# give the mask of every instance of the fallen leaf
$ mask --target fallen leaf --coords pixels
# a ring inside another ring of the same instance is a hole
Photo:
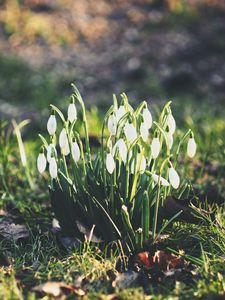
[[[138,264],[138,265],[146,268],[149,269],[153,267],[153,261],[151,257],[150,258],[150,253],[146,251],[142,252],[141,252],[134,256],[133,261],[134,264]]]
[[[176,269],[181,268],[184,266],[184,262],[183,258],[174,255],[170,253],[166,253],[166,252],[162,250],[157,250],[159,251],[156,251],[154,256],[153,257],[153,262],[160,270],[165,271],[172,269]]]
[[[5,238],[12,240],[17,241],[20,239],[25,239],[29,237],[29,233],[27,228],[25,225],[17,224],[13,223],[11,219],[7,220],[6,219],[4,220],[0,220],[0,234]]]

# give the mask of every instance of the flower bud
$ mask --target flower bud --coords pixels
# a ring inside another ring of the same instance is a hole
[[[193,137],[190,137],[188,141],[187,148],[187,155],[191,158],[193,158],[195,155],[197,147],[195,140]]]
[[[111,153],[108,153],[106,157],[106,165],[107,171],[111,174],[112,174],[115,168],[115,164],[114,159]]]
[[[173,188],[176,189],[179,187],[180,183],[180,179],[178,174],[176,170],[172,167],[170,167],[169,170],[169,180]]]
[[[156,159],[158,157],[160,150],[160,142],[158,137],[154,137],[156,138],[153,138],[151,146],[151,151],[153,159]]]
[[[68,116],[68,120],[71,122],[69,123],[73,123],[77,118],[77,111],[76,107],[74,103],[70,103],[68,107],[68,113],[67,111]]]
[[[152,174],[152,179],[153,177],[154,182],[158,184],[159,180],[161,182],[159,183],[163,186],[169,186],[170,185],[168,181],[164,178],[156,174]]]
[[[145,125],[146,126],[148,130],[152,127],[152,117],[151,113],[148,108],[144,108],[143,111],[143,117]]]
[[[143,141],[147,142],[149,133],[148,127],[146,127],[146,123],[144,121],[142,124],[141,122],[140,129],[140,133],[143,140]]]
[[[108,129],[111,135],[115,135],[116,133],[117,125],[116,118],[114,114],[113,114],[109,116],[108,121]]]
[[[167,124],[169,128],[169,132],[172,134],[174,134],[176,127],[176,123],[174,118],[172,114],[170,113],[167,117]]]
[[[124,106],[122,104],[117,111],[115,116],[116,118],[117,124],[121,118],[126,114],[126,110]]]
[[[37,160],[37,166],[38,170],[41,174],[45,171],[47,163],[46,158],[44,154],[45,153],[39,153]]]
[[[66,130],[67,129],[63,128],[59,136],[59,144],[61,148],[63,148],[67,146],[68,142],[68,140]]]
[[[51,157],[49,164],[49,172],[52,179],[53,177],[53,179],[57,177],[58,169],[57,170],[57,165],[55,157]]]
[[[112,153],[114,157],[117,147],[118,149],[120,158],[121,158],[125,165],[127,158],[127,148],[125,143],[123,139],[119,139],[114,146],[113,149]]]
[[[54,135],[56,131],[57,125],[56,118],[54,114],[50,115],[50,116],[47,123],[47,129],[50,135]]]
[[[72,142],[71,149],[72,156],[75,162],[79,161],[80,157],[80,149],[77,142],[75,141],[76,142]]]
[[[125,135],[127,139],[130,143],[133,143],[136,138],[137,138],[137,134],[136,129],[132,123],[127,122],[125,125],[124,130]]]
[[[167,132],[165,132],[166,137],[169,149],[169,151],[172,147],[173,143],[173,136],[171,132],[169,131]]]
[[[52,143],[48,145],[47,150],[47,160],[49,164],[50,162],[50,160],[52,156],[56,156],[55,157],[57,156],[57,152],[55,147]]]

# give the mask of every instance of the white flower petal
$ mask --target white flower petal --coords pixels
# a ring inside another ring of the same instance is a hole
[[[76,107],[74,103],[70,103],[68,107],[68,113],[67,111],[68,116],[68,120],[72,123],[73,122],[77,119],[77,111]]]
[[[160,150],[160,142],[158,137],[154,137],[156,138],[153,138],[151,146],[151,151],[153,159],[156,159],[158,157]]]
[[[56,157],[57,156],[57,152],[55,147],[52,143],[48,145],[47,152],[47,161],[50,162],[50,160],[52,156],[52,155]]]
[[[72,156],[75,162],[79,161],[80,157],[80,149],[77,142],[73,142],[71,148]]]
[[[106,157],[106,165],[107,171],[111,174],[112,174],[115,168],[115,164],[114,159],[111,153],[108,153]]]
[[[173,188],[176,189],[179,187],[180,183],[180,179],[178,174],[174,168],[170,167],[169,170],[169,180]]]
[[[149,134],[149,132],[148,127],[147,127],[145,122],[141,123],[140,129],[140,133],[143,140],[143,141],[147,142]]]
[[[132,123],[128,123],[128,121],[125,125],[124,130],[125,135],[127,139],[130,143],[133,143],[136,138],[137,138],[137,134],[136,129]]]
[[[57,167],[56,159],[53,157],[50,159],[49,166],[49,172],[52,179],[53,177],[53,179],[57,177],[58,170]]]
[[[143,116],[144,122],[148,130],[149,129],[152,127],[152,117],[151,113],[148,108],[144,108],[146,109],[143,109]]]
[[[168,181],[164,178],[163,177],[156,174],[152,174],[152,179],[153,177],[154,182],[158,184],[159,180],[159,176],[160,178],[160,184],[163,186],[169,186],[170,185]]]
[[[112,154],[114,157],[117,149],[118,148],[120,158],[121,158],[124,163],[126,163],[127,157],[127,148],[125,143],[123,139],[119,139],[114,146],[112,152]]]
[[[108,121],[108,129],[111,135],[115,135],[116,134],[117,124],[116,118],[114,114],[113,114],[109,116]]]
[[[116,118],[117,124],[121,118],[126,114],[126,110],[124,106],[122,104],[118,109],[116,113],[116,117],[115,115]]]
[[[176,123],[174,118],[172,114],[170,113],[167,117],[167,124],[169,128],[169,132],[172,134],[174,134],[176,127]]]
[[[57,125],[56,119],[55,115],[50,115],[50,116],[47,123],[47,129],[50,135],[54,135],[56,131]]]
[[[135,174],[134,173],[139,171],[140,172],[144,172],[146,168],[146,160],[143,154],[139,153],[137,155],[137,159],[132,161],[131,168],[131,174]],[[134,166],[136,162],[136,169]]]
[[[59,144],[61,148],[63,148],[67,147],[68,141],[66,130],[67,129],[63,128],[59,136]]]
[[[65,156],[69,155],[70,151],[68,140],[67,141],[61,149],[62,154]]]
[[[45,153],[41,153],[38,155],[37,162],[37,167],[39,172],[42,173],[45,171],[47,162],[46,158],[44,154]]]
[[[197,147],[196,143],[193,137],[188,140],[187,149],[187,155],[191,158],[193,158],[195,155]]]

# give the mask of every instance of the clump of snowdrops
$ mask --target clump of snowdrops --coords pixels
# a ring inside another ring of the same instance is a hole
[[[83,100],[77,88],[73,85],[74,90],[66,116],[55,106],[51,105],[52,111],[47,123],[47,128],[50,138],[46,139],[40,135],[43,145],[37,160],[38,171],[49,179],[49,187],[51,200],[54,213],[65,235],[79,236],[81,224],[84,228],[93,229],[96,236],[100,238],[105,244],[116,241],[120,241],[126,249],[132,252],[142,247],[144,242],[148,240],[151,231],[153,242],[165,227],[157,228],[159,210],[167,196],[180,187],[180,177],[177,168],[177,162],[181,149],[187,148],[187,156],[194,157],[196,150],[196,145],[193,132],[189,130],[177,142],[176,138],[176,123],[171,110],[171,102],[167,102],[160,115],[158,121],[153,121],[151,112],[146,102],[142,102],[135,110],[129,103],[126,95],[122,93],[120,104],[114,95],[113,104],[106,113],[102,126],[101,137],[101,147],[95,156],[91,154],[85,108]],[[77,119],[77,107],[81,108],[82,120],[85,136],[83,143],[79,133],[75,130]],[[50,176],[46,175],[46,168]]]

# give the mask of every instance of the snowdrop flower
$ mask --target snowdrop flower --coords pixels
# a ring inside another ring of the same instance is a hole
[[[151,151],[153,159],[156,159],[158,157],[160,150],[160,142],[158,137],[154,137],[156,138],[153,138],[151,146]]]
[[[52,143],[48,145],[47,150],[47,160],[49,164],[50,162],[50,160],[52,156],[52,154],[56,157],[57,156],[57,152],[55,147]]]
[[[155,183],[158,183],[160,180],[160,184],[163,186],[169,186],[170,185],[168,181],[164,178],[156,174],[152,174],[152,177]]]
[[[173,136],[171,132],[170,131],[166,131],[165,133],[168,145],[170,151],[171,147],[172,149],[173,141]]]
[[[145,125],[147,128],[148,129],[150,129],[152,126],[152,117],[151,113],[148,108],[144,108],[143,111],[143,117]]]
[[[188,141],[187,148],[187,155],[191,158],[193,158],[195,155],[197,147],[194,137],[190,137]]]
[[[117,124],[121,118],[126,114],[126,110],[124,106],[122,104],[117,111],[115,116],[116,118]]]
[[[112,174],[115,168],[115,164],[114,159],[111,153],[108,153],[106,157],[106,165],[107,171],[111,174]]]
[[[180,183],[180,179],[178,174],[176,170],[172,167],[170,167],[169,170],[169,180],[173,188],[176,189],[179,187]]]
[[[41,174],[45,171],[47,163],[47,161],[44,153],[42,149],[42,152],[39,153],[37,160],[37,166],[38,170]]]
[[[137,138],[137,134],[136,129],[132,123],[127,122],[125,125],[124,130],[125,135],[127,139],[130,143],[133,143],[136,138]]]
[[[63,128],[59,136],[59,144],[61,148],[64,148],[68,142],[68,140],[66,130],[67,129]]]
[[[49,172],[52,179],[53,177],[53,179],[57,177],[58,169],[57,170],[57,165],[55,157],[51,157],[49,164]]]
[[[149,133],[148,127],[147,127],[145,122],[143,122],[142,124],[141,122],[140,129],[140,133],[143,140],[143,141],[147,142]]]
[[[71,146],[71,150],[72,156],[75,162],[79,161],[80,157],[80,149],[77,142],[75,141],[73,141]]]
[[[116,134],[117,124],[116,118],[114,114],[113,114],[109,116],[108,121],[108,129],[111,135],[115,135]]]
[[[167,124],[169,128],[169,132],[172,134],[174,134],[176,127],[176,123],[174,118],[171,112],[167,117]]]
[[[70,151],[69,142],[67,141],[64,146],[64,147],[61,148],[61,151],[64,156],[65,156],[69,155]]]
[[[56,131],[57,125],[56,118],[54,114],[51,114],[48,120],[47,125],[47,129],[50,135],[54,135]]]
[[[68,112],[67,110],[68,117],[68,121],[69,119],[70,123],[73,123],[77,118],[77,110],[74,102],[71,102],[68,107]]]
[[[127,158],[127,148],[125,143],[123,139],[119,139],[114,146],[112,152],[113,156],[115,156],[116,150],[118,148],[120,158],[121,158],[125,165]]]
[[[134,174],[134,173],[139,171],[140,172],[144,172],[146,168],[146,160],[143,154],[139,153],[137,155],[137,159],[132,161],[131,168],[131,173]],[[136,169],[134,165],[136,161]]]

